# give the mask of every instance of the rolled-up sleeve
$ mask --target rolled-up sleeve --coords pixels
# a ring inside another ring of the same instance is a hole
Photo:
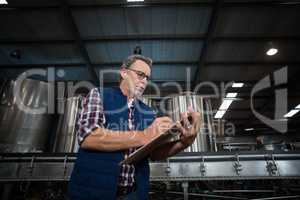
[[[81,144],[88,135],[95,129],[103,126],[105,122],[105,116],[103,110],[103,105],[101,97],[98,88],[93,88],[82,102],[81,110],[78,114],[76,124],[76,131],[78,139],[78,143]]]

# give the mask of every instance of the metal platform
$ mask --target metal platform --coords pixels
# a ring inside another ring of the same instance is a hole
[[[224,180],[247,179],[300,179],[300,152],[258,152],[256,153],[244,152],[239,154],[231,153],[195,153],[181,154],[178,156],[170,158],[167,162],[150,162],[151,174],[151,181],[182,181],[205,180]],[[73,167],[74,162],[76,159],[76,154],[0,154],[0,182],[19,181],[65,181],[69,180]]]

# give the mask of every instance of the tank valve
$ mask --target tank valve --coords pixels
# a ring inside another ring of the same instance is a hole
[[[278,168],[274,158],[274,157],[273,153],[271,156],[272,160],[267,160],[266,163],[267,163],[266,166],[267,170],[271,176],[277,175],[275,174],[278,172]]]
[[[242,165],[239,160],[239,157],[237,153],[236,155],[236,160],[233,165],[234,168],[237,175],[240,176],[241,171],[243,170]]]
[[[206,167],[204,161],[204,157],[202,157],[202,162],[200,164],[200,170],[201,176],[205,176],[206,172]]]

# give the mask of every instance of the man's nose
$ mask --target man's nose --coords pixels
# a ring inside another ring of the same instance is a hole
[[[142,79],[141,82],[142,83],[145,85],[147,85],[148,81],[146,77]]]

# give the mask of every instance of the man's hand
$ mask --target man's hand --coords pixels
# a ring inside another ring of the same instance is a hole
[[[151,140],[155,138],[169,130],[174,124],[173,120],[171,118],[167,117],[158,117],[160,118],[156,118],[153,122],[148,128],[144,130],[145,140],[145,144],[149,143]]]
[[[176,123],[176,125],[180,130],[181,132],[180,141],[184,146],[185,148],[191,145],[194,141],[197,136],[198,132],[199,132],[202,121],[201,120],[200,113],[198,112],[191,112],[189,113],[182,113],[181,115],[181,119],[183,122],[183,124],[179,123],[180,122]],[[189,122],[188,117],[189,115],[191,118],[191,122]]]
[[[180,122],[176,123],[176,129],[181,132],[180,139],[179,141],[175,141],[164,145],[156,149],[152,152],[150,156],[152,160],[163,160],[167,158],[168,157],[176,155],[179,152],[183,150],[192,144],[197,136],[198,132],[199,132],[202,121],[200,114],[201,113],[190,111],[189,110],[189,114],[185,113],[184,112],[181,116],[181,120],[183,121],[182,125]],[[192,122],[188,122],[188,116],[190,116]]]

